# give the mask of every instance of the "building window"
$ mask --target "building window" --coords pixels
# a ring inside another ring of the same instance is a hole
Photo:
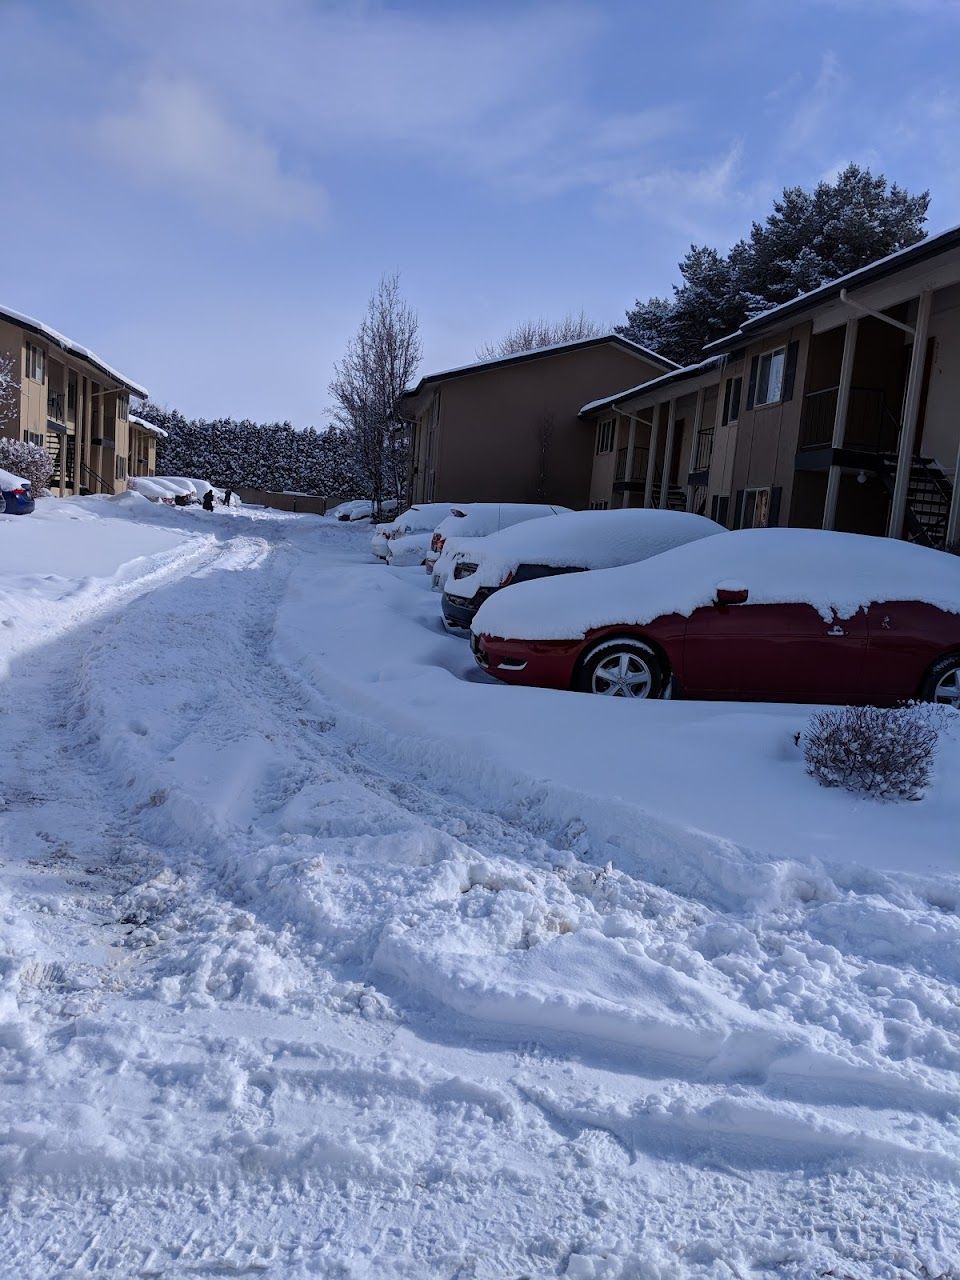
[[[716,494],[711,497],[710,504],[710,518],[719,524],[726,526],[729,506],[729,496]]]
[[[115,463],[115,479],[122,480],[126,478],[127,474],[127,458],[122,456],[117,456]]]
[[[126,393],[118,393],[117,398],[117,418],[125,422],[128,417],[128,412],[129,400]]]
[[[782,399],[786,358],[786,347],[781,347],[760,357],[757,374],[756,405],[761,406],[778,402]]]
[[[742,391],[742,376],[736,376],[726,380],[724,391],[721,425],[726,425],[736,422],[739,416]]]
[[[739,528],[766,528],[769,524],[771,491],[769,487],[743,490],[743,500]]]
[[[39,447],[45,447],[45,437],[43,433],[28,430],[26,434],[26,443]]]
[[[608,509],[608,500],[605,500],[590,501],[590,510],[604,510]]]
[[[598,455],[612,451],[614,442],[615,432],[615,420],[612,418],[599,422],[597,432],[596,454]]]
[[[30,379],[42,383],[45,376],[45,351],[29,341],[26,345],[26,376]]]

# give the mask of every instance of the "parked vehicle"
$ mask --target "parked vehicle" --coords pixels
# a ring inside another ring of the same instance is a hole
[[[23,515],[33,513],[35,506],[35,501],[33,496],[31,482],[0,468],[0,509],[6,515]]]
[[[326,513],[327,517],[343,522],[352,522],[372,519],[374,512],[374,503],[369,500],[353,500],[338,505]],[[396,513],[398,506],[397,500],[389,500],[381,503],[381,513],[388,515],[392,515]]]
[[[423,557],[415,558],[418,551],[428,549],[432,532],[438,523],[452,512],[452,503],[425,503],[414,505],[392,520],[377,525],[371,542],[373,553],[380,558],[400,564],[422,563]],[[392,553],[399,544],[406,544],[407,540],[413,540],[410,544],[400,547],[400,555],[397,559]]]
[[[447,628],[468,631],[474,615],[485,600],[504,587],[538,578],[607,568],[636,562],[691,541],[724,532],[723,527],[700,515],[668,510],[630,509],[573,512],[529,521],[473,541],[475,549],[454,551],[452,573],[446,578],[441,609]]]
[[[198,501],[196,491],[192,484],[185,480],[168,477],[151,477],[129,476],[127,480],[128,489],[138,493],[152,501],[156,501],[169,505],[189,505]]]
[[[471,644],[480,667],[507,682],[633,698],[685,697],[888,705],[917,697],[960,707],[960,558],[899,540],[805,529],[759,529],[725,533],[676,548],[637,564],[599,571],[575,580],[556,578],[526,583],[486,600],[473,620]]]
[[[433,575],[435,566],[442,555],[449,539],[484,537],[523,522],[570,511],[568,507],[546,504],[494,503],[475,503],[460,507],[454,507],[449,516],[438,524],[431,539],[430,549],[425,561],[427,571]],[[441,572],[444,579],[451,566],[445,566]],[[443,585],[434,578],[434,586]]]

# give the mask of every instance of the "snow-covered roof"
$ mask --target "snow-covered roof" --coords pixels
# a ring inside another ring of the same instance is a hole
[[[653,351],[618,334],[610,333],[590,338],[573,340],[549,345],[505,356],[494,357],[458,366],[424,376],[415,387],[407,389],[404,393],[402,399],[414,398],[429,384],[481,371],[549,356],[564,351],[586,348],[611,342],[655,363],[666,369],[677,369],[676,363]]]
[[[589,402],[582,407],[579,412],[580,416],[584,416],[623,400],[672,384],[688,380],[722,365],[723,356],[711,356],[698,363],[676,368],[658,377],[606,397]]]
[[[819,530],[777,528],[727,532],[670,550],[640,563],[593,572],[575,579],[554,578],[535,580],[496,594],[481,606],[472,626],[476,633],[517,639],[576,639],[594,629],[614,625],[642,625],[670,612],[686,616],[714,602],[718,585],[746,586],[751,604],[807,603],[827,618],[850,617],[871,604],[888,601],[922,601],[960,615],[960,558],[900,540]]]
[[[134,414],[130,414],[128,421],[138,428],[163,438],[167,438],[169,434],[166,430]]]
[[[138,396],[146,399],[149,394],[147,390],[109,365],[89,349],[85,347],[39,321],[15,310],[0,306],[0,317],[5,319],[44,338],[58,346],[63,350],[88,362]]]
[[[896,251],[865,266],[829,281],[786,302],[762,312],[743,322],[738,330],[706,345],[704,351],[716,351],[729,348],[756,330],[838,296],[842,289],[860,287],[887,276],[905,267],[945,253],[960,246],[960,223],[908,247]]]
[[[637,562],[682,544],[723,532],[722,526],[705,517],[686,512],[637,508],[607,511],[596,510],[573,512],[527,522],[507,528],[477,542],[472,554],[461,558],[476,565],[474,573],[456,579],[455,593],[471,599],[480,588],[499,586],[507,575],[515,572],[521,564],[545,565],[555,568],[601,569]]]

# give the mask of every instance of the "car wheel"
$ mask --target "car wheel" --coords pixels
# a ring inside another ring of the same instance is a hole
[[[933,665],[924,681],[920,694],[922,700],[953,706],[960,711],[960,654],[954,654],[943,658]]]
[[[583,662],[576,685],[581,691],[610,696],[650,699],[662,697],[668,683],[662,662],[650,647],[642,642],[626,638],[604,642],[591,651]]]

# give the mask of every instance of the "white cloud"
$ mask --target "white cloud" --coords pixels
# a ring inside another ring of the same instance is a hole
[[[177,191],[201,204],[221,220],[233,222],[294,221],[317,222],[327,208],[324,190],[313,181],[284,171],[276,148],[261,136],[227,119],[207,93],[188,80],[153,78],[142,84],[136,102],[128,109],[101,117],[95,130],[100,144],[144,184]]]

